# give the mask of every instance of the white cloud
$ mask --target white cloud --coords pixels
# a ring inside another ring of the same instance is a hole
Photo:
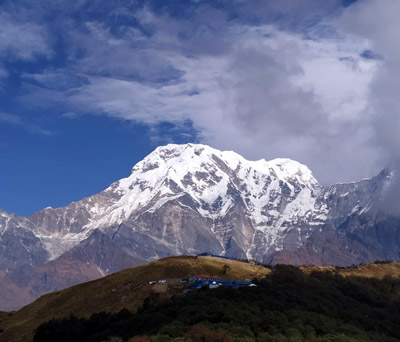
[[[253,27],[247,26],[236,26],[231,28],[230,37],[232,44],[227,53],[214,55],[183,56],[179,51],[159,51],[156,46],[146,46],[143,56],[152,56],[147,65],[140,64],[146,80],[120,79],[124,72],[119,69],[118,77],[112,77],[114,70],[109,71],[110,77],[88,75],[88,84],[68,95],[65,100],[72,106],[88,112],[99,113],[147,124],[156,124],[160,122],[181,122],[190,118],[204,141],[218,148],[233,149],[249,158],[288,156],[306,163],[314,170],[323,182],[360,178],[366,167],[371,168],[371,156],[376,152],[371,144],[371,129],[361,123],[360,117],[366,107],[369,86],[377,65],[376,61],[364,60],[358,56],[367,46],[365,40],[307,40],[295,34],[281,32],[270,26]],[[152,63],[158,58],[182,75],[171,83],[155,82],[151,69],[160,72],[160,63]],[[129,43],[123,40],[111,43],[128,49],[129,53],[115,54],[114,66],[125,62],[128,71],[131,60],[122,61],[128,56],[143,53],[127,47]],[[105,63],[100,57],[97,62],[100,68],[99,74],[104,73],[104,68],[114,68],[113,64]],[[82,63],[88,63],[93,58],[90,54]],[[95,64],[88,67],[92,73],[96,69]],[[79,71],[86,71],[81,62]],[[359,152],[356,156],[348,150]],[[106,61],[111,57],[106,54]]]
[[[396,0],[386,0],[382,1],[370,0],[363,0],[355,3],[346,10],[337,21],[337,25],[342,29],[357,36],[369,40],[374,50],[384,55],[386,59],[396,59],[400,54],[400,47],[398,34],[400,25],[399,17],[400,9],[400,2]]]
[[[53,104],[63,102],[68,111],[101,114],[151,125],[166,122],[180,123],[190,120],[204,142],[222,149],[233,149],[251,159],[261,158],[288,157],[307,163],[323,183],[357,179],[374,174],[381,157],[383,145],[377,143],[375,112],[371,110],[371,96],[377,77],[386,71],[386,62],[359,57],[363,51],[375,48],[372,38],[348,30],[345,15],[339,21],[330,23],[342,29],[342,34],[316,35],[318,28],[314,28],[314,39],[305,38],[302,34],[282,30],[273,25],[253,26],[238,22],[230,22],[218,11],[209,11],[210,25],[170,18],[165,14],[157,16],[146,8],[133,15],[152,34],[145,34],[136,28],[125,27],[122,34],[116,35],[99,23],[86,23],[87,33],[72,31],[70,38],[71,49],[77,48],[85,54],[76,59],[73,69],[78,76],[86,79],[88,83],[61,90],[38,89],[30,95],[30,103],[43,104],[42,98]],[[47,71],[45,79],[58,79],[60,71]]]
[[[398,32],[400,32],[400,22],[397,17],[400,12],[400,2],[396,0],[376,1],[366,0],[355,2],[337,21],[338,27],[348,35],[367,39],[374,53],[380,55],[382,60],[371,84],[368,99],[368,107],[362,114],[369,118],[374,132],[374,142],[381,152],[380,157],[382,163],[392,159],[400,159],[400,101],[399,97],[400,81],[400,44]]]
[[[15,124],[21,124],[21,120],[20,117],[17,116],[12,114],[4,113],[0,113],[0,122]]]
[[[34,58],[38,55],[49,55],[52,53],[48,43],[48,35],[46,30],[38,24],[23,21],[6,13],[0,13],[0,21],[1,25],[0,34],[0,56],[3,55],[3,58],[29,60]]]
[[[35,124],[33,124],[24,120],[19,116],[18,115],[1,112],[0,113],[0,123],[9,124],[20,127],[24,129],[29,132],[44,135],[52,135],[52,132],[42,128]]]
[[[8,76],[8,72],[5,70],[5,68],[0,65],[0,79],[4,78]]]

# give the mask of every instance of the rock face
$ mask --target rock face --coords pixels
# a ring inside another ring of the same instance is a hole
[[[8,289],[23,293],[24,303],[18,303],[15,308],[44,293],[169,255],[194,254],[207,251],[239,258],[247,258],[272,263],[349,265],[356,263],[400,259],[400,219],[393,204],[397,181],[396,169],[385,170],[375,177],[358,182],[322,187],[306,166],[288,159],[248,161],[234,152],[222,152],[204,145],[187,144],[160,146],[146,158],[134,166],[130,176],[114,183],[101,193],[58,209],[47,208],[29,217],[21,217],[0,211],[0,284],[6,284]],[[5,295],[0,292],[0,310],[14,308]]]

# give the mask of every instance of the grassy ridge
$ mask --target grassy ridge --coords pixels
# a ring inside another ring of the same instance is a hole
[[[62,320],[54,320],[39,326],[34,342],[69,342],[102,342],[115,335],[126,341],[136,340],[158,342],[162,341],[189,342],[303,342],[307,341],[322,342],[392,342],[400,340],[400,279],[383,279],[352,277],[344,277],[328,272],[313,272],[309,276],[297,268],[288,266],[277,266],[272,273],[258,283],[256,288],[243,288],[236,290],[226,288],[197,290],[184,296],[177,296],[157,305],[148,299],[136,314],[125,311],[115,314],[98,313],[89,319],[78,319],[73,317]]]
[[[263,278],[272,271],[267,268],[237,261],[208,257],[169,257],[141,266],[125,270],[98,280],[82,284],[57,292],[43,296],[31,304],[14,313],[0,313],[0,341],[30,341],[37,326],[41,323],[54,318],[67,317],[72,314],[81,317],[90,317],[93,313],[105,311],[115,313],[126,307],[130,312],[134,312],[143,305],[143,301],[147,298],[160,302],[182,292],[184,288],[173,281],[169,286],[149,285],[140,285],[141,282],[163,279],[170,279],[177,280],[190,275],[199,275],[218,276],[225,279],[234,280],[251,280],[255,277]],[[388,275],[396,277],[400,277],[400,263],[363,265],[359,267],[346,269],[321,267],[312,267],[302,268],[303,273],[310,274],[314,271],[330,271],[347,277],[355,275],[366,277],[383,278]]]
[[[163,279],[180,279],[190,275],[200,275],[217,276],[232,280],[250,280],[256,277],[263,277],[271,271],[267,268],[238,261],[207,257],[169,257],[144,265],[122,271],[100,279],[82,284],[60,291],[45,295],[15,313],[0,320],[0,341],[30,341],[36,328],[40,323],[55,318],[67,317],[72,314],[82,317],[87,317],[96,312],[104,311],[111,312],[117,312],[123,308],[135,312],[143,303],[144,299],[151,295],[159,300],[163,300],[183,291],[180,287],[169,286],[167,291],[154,291],[154,286],[147,285],[140,286],[141,282]]]
[[[307,274],[309,274],[315,271],[329,271],[335,274],[338,274],[345,277],[350,276],[357,276],[369,278],[374,278],[381,279],[387,276],[396,278],[400,278],[400,263],[396,262],[378,262],[370,264],[364,264],[352,267],[342,268],[344,267],[322,266],[317,266],[301,267],[301,270]]]

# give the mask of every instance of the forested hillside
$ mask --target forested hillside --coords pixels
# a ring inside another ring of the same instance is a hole
[[[306,274],[297,268],[288,266],[277,266],[272,273],[260,281],[256,281],[258,287],[234,289],[225,288],[197,290],[182,296],[177,296],[159,304],[150,297],[145,300],[142,308],[135,314],[125,310],[117,314],[97,313],[86,319],[71,317],[59,320],[53,320],[43,324],[39,327],[34,338],[35,342],[57,341],[94,342],[106,341],[113,337],[119,337],[123,341],[218,341],[222,342],[235,341],[285,341],[289,342],[306,341],[322,342],[329,341],[380,341],[400,341],[400,280],[387,277],[380,279],[356,277],[343,277],[328,271]]]

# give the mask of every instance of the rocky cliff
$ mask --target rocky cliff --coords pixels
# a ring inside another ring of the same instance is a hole
[[[223,152],[204,145],[186,144],[159,147],[143,160],[134,166],[129,177],[119,180],[100,193],[58,209],[47,208],[27,218],[0,212],[0,279],[11,291],[24,292],[22,303],[9,302],[7,291],[0,292],[0,309],[12,309],[28,302],[41,294],[129,267],[170,255],[195,254],[207,251],[239,258],[255,259],[262,262],[299,264],[346,265],[382,260],[400,260],[400,222],[393,204],[393,195],[396,191],[396,168],[384,170],[374,178],[326,187],[321,186],[307,167],[295,161],[284,159],[249,161],[234,152]]]

